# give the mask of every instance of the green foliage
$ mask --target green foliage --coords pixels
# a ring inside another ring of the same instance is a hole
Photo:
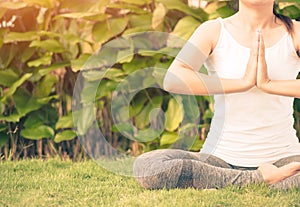
[[[184,115],[183,107],[182,104],[181,100],[180,100],[172,98],[169,101],[167,110],[165,114],[166,118],[166,122],[165,126],[166,130],[171,132],[176,130],[179,126],[183,119]]]
[[[96,119],[100,128],[110,143],[116,142],[116,137],[122,137],[121,132],[125,132],[132,135],[145,150],[155,147],[165,147],[179,141],[182,137],[174,135],[184,134],[192,128],[185,120],[185,114],[200,121],[200,129],[199,136],[189,148],[193,150],[199,150],[207,133],[212,115],[212,100],[208,97],[196,97],[199,110],[194,110],[191,100],[176,98],[161,90],[164,73],[181,47],[183,42],[176,45],[161,38],[160,41],[147,42],[136,34],[140,32],[162,32],[174,35],[179,39],[186,40],[202,22],[221,16],[226,17],[232,15],[236,8],[235,1],[208,1],[206,8],[196,8],[190,7],[182,0],[119,0],[112,3],[108,0],[95,1],[91,0],[20,0],[0,2],[0,98],[0,147],[9,140],[13,143],[24,142],[20,140],[39,140],[46,138],[58,143],[68,140],[72,140],[76,137],[75,128],[80,135],[85,134]],[[114,125],[110,107],[112,103],[113,93],[123,80],[138,71],[143,71],[144,68],[160,68],[150,73],[145,73],[142,79],[135,81],[127,80],[132,83],[126,86],[129,91],[133,91],[141,86],[141,91],[129,100],[127,110],[130,124]],[[81,110],[74,111],[75,115],[74,126],[71,109],[73,90],[77,76],[80,71],[86,83],[82,86],[81,99],[83,106]],[[278,11],[293,18],[300,19],[300,6],[298,1],[280,1]],[[154,132],[151,127],[160,123],[152,117],[156,108],[162,109],[165,114],[165,122],[162,131]],[[299,134],[299,103],[295,102],[295,109],[296,127]],[[133,141],[129,142],[117,140],[124,151],[129,150]],[[155,85],[155,91],[146,87]],[[140,137],[149,137],[146,140]]]

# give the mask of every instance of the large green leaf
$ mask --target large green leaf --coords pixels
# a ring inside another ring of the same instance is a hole
[[[110,17],[112,15],[99,13],[91,12],[78,12],[74,13],[69,13],[61,14],[55,17],[58,18],[63,18],[80,19],[84,19],[96,21],[103,21]]]
[[[196,139],[194,143],[192,145],[188,150],[193,151],[199,151],[202,147],[204,143],[204,141],[199,139],[200,138]]]
[[[118,38],[117,40],[111,41],[103,46],[97,53],[89,57],[87,61],[84,64],[82,70],[93,69],[98,69],[98,70],[102,69],[104,70],[110,67],[115,64],[116,65],[118,52],[122,47],[119,43]]]
[[[105,78],[118,82],[122,80],[124,78],[122,78],[125,74],[123,73],[125,72],[120,69],[114,68],[109,68],[111,69],[107,70],[104,76],[104,78]]]
[[[0,67],[1,69],[5,69],[9,68],[11,64],[14,65],[12,61],[18,57],[18,53],[20,53],[21,48],[17,46],[19,45],[17,44],[4,44],[0,50]]]
[[[117,60],[117,62],[122,64],[127,62],[127,63],[132,61],[134,57],[134,47],[133,43],[130,39],[126,41],[127,43],[128,44],[118,51]]]
[[[22,114],[14,113],[12,114],[11,114],[8,116],[6,116],[0,115],[0,120],[2,121],[9,122],[13,122],[15,123],[20,121],[20,120],[23,116]]]
[[[126,29],[123,33],[123,35],[127,35],[139,33],[146,32],[148,32],[154,29],[150,26],[152,25],[142,25],[144,26],[140,26]]]
[[[37,127],[41,125],[45,125],[49,126],[54,127],[54,126],[58,119],[58,115],[56,109],[49,105],[44,105],[38,110],[31,112],[26,115],[26,119],[24,123],[24,127],[27,128],[32,128]]]
[[[204,115],[203,114],[203,119],[206,120],[211,121],[209,120],[213,117],[213,113],[210,109],[206,109]]]
[[[174,133],[170,132],[164,132],[161,137],[160,140],[160,146],[170,145],[177,141],[178,137],[178,134],[173,132]]]
[[[194,18],[190,16],[186,16],[180,20],[179,21],[175,27],[172,33],[174,35],[177,37],[187,40],[192,34],[197,27],[201,24],[199,21]]]
[[[196,98],[193,96],[184,96],[183,100],[182,98],[182,103],[184,110],[185,116],[188,121],[188,122],[192,123],[196,123],[194,122],[199,119],[200,115],[199,108]]]
[[[143,93],[138,93],[131,101],[131,106],[130,104],[129,111],[130,117],[133,117],[140,113],[144,106],[148,100],[145,96],[145,94]]]
[[[51,66],[45,68],[39,69],[38,68],[38,72],[37,72],[39,76],[44,76],[57,69],[66,67],[70,65],[70,63],[68,62],[58,62],[60,63],[55,63],[51,64]]]
[[[109,99],[110,98],[113,91],[115,90],[119,83],[111,80],[103,79],[105,80],[102,80],[97,90],[96,95],[96,99],[99,99],[105,97]]]
[[[15,100],[16,107],[18,114],[24,116],[31,112],[41,108],[44,105],[48,104],[50,100],[57,98],[57,95],[52,96],[48,96],[40,98],[37,98],[31,95],[30,92],[23,88],[19,88],[15,93],[13,96],[14,102]]]
[[[107,8],[116,9],[118,9],[127,10],[129,14],[129,12],[133,12],[137,14],[141,14],[148,13],[148,11],[143,9],[144,8],[140,8],[138,5],[129,4],[125,4],[121,2],[117,2],[115,3],[111,3],[107,5]]]
[[[129,21],[130,27],[135,28],[133,27],[138,27],[147,25],[151,25],[152,20],[152,16],[154,16],[150,13],[146,13],[148,14],[141,14],[139,15],[133,14],[129,16]]]
[[[70,114],[66,116],[60,117],[56,124],[55,129],[73,128],[74,127],[73,118],[72,114],[70,112]]]
[[[35,47],[42,48],[50,52],[59,53],[61,53],[65,51],[65,49],[63,45],[58,41],[54,39],[49,39],[41,41],[39,40],[35,40],[31,42],[30,47]]]
[[[15,92],[13,96],[16,106],[19,115],[25,115],[30,112],[38,109],[43,105],[39,103],[36,98],[31,97],[31,95],[26,89],[20,88]]]
[[[160,131],[149,128],[147,129],[141,130],[140,129],[137,133],[134,138],[136,141],[141,142],[148,142],[153,140],[159,137],[161,133]]]
[[[155,9],[153,13],[152,22],[152,28],[155,29],[160,25],[163,23],[166,13],[167,15],[168,9],[161,3],[159,3]]]
[[[73,116],[74,124],[77,130],[76,131],[78,135],[85,135],[90,128],[93,124],[95,120],[94,106],[91,102],[90,104],[84,105],[81,109],[77,110],[73,110]]]
[[[33,96],[37,98],[48,97],[53,89],[53,85],[58,82],[58,77],[52,74],[47,74],[49,75],[44,76],[42,80],[36,86]]]
[[[24,127],[27,128],[34,128],[44,124],[43,116],[36,116],[32,115],[28,117],[27,117],[24,123]]]
[[[169,9],[173,9],[178,10],[182,12],[192,16],[198,19],[202,22],[203,22],[208,19],[208,14],[200,8],[196,9],[191,8],[186,4],[179,0],[157,0],[157,1],[162,3]]]
[[[43,31],[38,31],[38,35],[41,37],[44,37],[41,39],[48,38],[46,39],[51,39],[60,38],[64,36],[66,34],[62,34],[54,31],[47,31],[41,30]]]
[[[27,61],[35,54],[36,50],[35,48],[29,48],[29,47],[25,49],[21,56],[21,62],[24,63]]]
[[[70,140],[74,139],[77,135],[76,132],[75,132],[72,130],[67,130],[60,132],[55,135],[54,141],[57,143],[64,141]]]
[[[45,125],[41,125],[36,127],[30,128],[26,128],[22,130],[20,134],[24,137],[28,139],[37,140],[39,140],[45,138],[52,138],[54,135],[54,130],[50,127]]]
[[[122,64],[122,67],[124,71],[126,74],[130,74],[140,69],[143,69],[147,67],[147,60],[143,59],[134,58],[131,62]]]
[[[37,102],[41,104],[42,105],[44,105],[48,103],[53,99],[58,99],[59,95],[54,95],[45,97],[39,98],[37,98]],[[35,98],[34,96],[33,98]]]
[[[7,87],[13,86],[11,85],[15,82],[19,79],[18,74],[16,74],[13,70],[9,69],[7,70],[0,71],[0,85],[5,86],[9,86]]]
[[[94,102],[97,91],[99,84],[99,82],[93,81],[94,82],[88,81],[87,80],[84,84],[84,88],[82,90],[80,94],[81,96],[81,103],[92,103]],[[107,89],[105,88],[105,90],[109,90]]]
[[[144,129],[146,127],[150,124],[150,114],[154,108],[155,109],[160,108],[162,103],[162,96],[155,96],[150,99],[147,97],[144,98],[148,101],[148,102],[140,112],[135,118],[135,123],[136,127],[140,129]]]
[[[300,6],[300,4],[299,0],[277,0],[278,6],[280,10],[284,10],[284,8],[289,6],[294,5],[298,7]]]
[[[87,82],[91,82],[98,81],[102,80],[106,72],[106,70],[104,69],[102,70],[85,70],[82,74],[84,78],[85,78]]]
[[[27,73],[23,75],[20,79],[13,83],[9,89],[0,100],[2,102],[6,102],[7,98],[14,94],[15,92],[18,88],[20,86],[32,76],[32,73]]]
[[[182,104],[181,97],[177,96],[177,98],[171,98],[168,104],[168,106],[167,110],[165,114],[166,120],[165,125],[165,129],[171,132],[175,131],[180,125],[184,117],[184,112]]]
[[[28,62],[27,65],[30,67],[37,67],[45,65],[50,65],[51,63],[52,58],[52,54],[48,53],[45,54],[41,57],[39,58]]]
[[[223,18],[229,17],[230,16],[234,14],[235,12],[234,10],[229,7],[227,6],[229,5],[225,5],[225,6],[218,8],[217,11],[220,17],[221,16]]]
[[[81,36],[76,35],[76,32],[75,34],[71,33],[68,33],[61,36],[62,37],[64,41],[68,42],[68,44],[73,45],[77,44],[78,43],[87,43],[92,44],[92,42],[86,40],[81,38]],[[71,30],[76,30],[74,31],[78,30],[78,25],[73,25],[75,26],[71,25],[75,28]]]
[[[298,7],[294,5],[290,5],[292,6],[288,6],[284,8],[284,12],[283,13],[288,16],[292,18],[299,18],[300,16],[300,6]]]
[[[31,41],[35,40],[39,37],[36,32],[24,32],[20,33],[16,32],[11,32],[7,33],[4,37],[3,42],[5,43],[22,42],[27,41]]]
[[[92,31],[93,36],[96,42],[103,43],[116,36],[124,31],[128,23],[128,22],[127,18],[112,18],[105,21],[103,21],[95,24]]]
[[[89,54],[80,54],[82,55],[78,58],[71,61],[71,67],[73,72],[77,72],[81,70],[81,68],[82,70],[85,64],[89,59],[92,56]]]

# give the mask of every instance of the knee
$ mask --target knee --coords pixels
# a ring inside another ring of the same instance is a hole
[[[177,159],[173,154],[174,154],[174,150],[155,150],[143,154],[136,158],[136,159],[133,165],[133,173],[135,177],[147,177],[155,175],[162,171],[164,171],[166,168],[167,163],[171,162],[172,160]]]
[[[173,159],[169,156],[170,154],[170,150],[156,150],[143,154],[136,159],[133,166],[133,174],[137,181],[144,188],[151,189],[174,188],[177,180],[176,176],[178,175],[178,161]]]
[[[152,162],[153,162],[147,154],[143,154],[143,155],[137,158],[134,163],[133,168],[133,174],[138,183],[144,188],[147,189],[157,189],[157,180],[154,175],[155,173],[155,168],[152,167]]]

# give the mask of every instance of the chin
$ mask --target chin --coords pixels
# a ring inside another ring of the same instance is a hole
[[[239,2],[246,5],[259,6],[273,5],[274,4],[274,0],[239,0]]]

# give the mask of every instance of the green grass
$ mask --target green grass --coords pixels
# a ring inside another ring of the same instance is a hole
[[[204,206],[251,206],[270,206],[274,207],[287,206],[300,206],[300,190],[293,190],[288,192],[271,190],[264,186],[251,186],[239,189],[235,187],[228,187],[224,189],[212,191],[204,191],[192,189],[157,190],[153,191],[142,189],[135,180],[135,178],[116,175],[103,169],[93,161],[77,162],[53,160],[46,161],[34,160],[26,160],[28,161],[10,162],[6,162],[0,163],[0,206],[120,206],[124,207],[131,206]]]

